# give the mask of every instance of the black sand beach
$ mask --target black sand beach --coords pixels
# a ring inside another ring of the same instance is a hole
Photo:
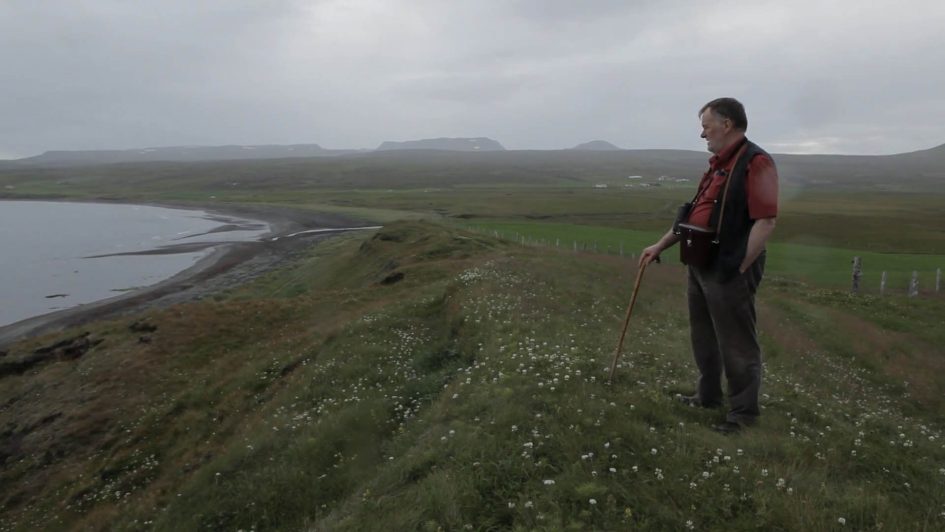
[[[278,206],[242,205],[206,205],[161,203],[154,206],[183,209],[199,209],[208,213],[264,221],[270,225],[270,232],[258,241],[199,244],[183,244],[137,253],[144,254],[190,252],[212,246],[214,251],[191,267],[155,285],[124,293],[111,298],[27,319],[0,328],[0,348],[4,348],[18,340],[109,317],[200,299],[216,292],[247,282],[311,246],[313,242],[350,229],[369,225],[362,221],[339,215]],[[321,228],[327,231],[307,232]]]

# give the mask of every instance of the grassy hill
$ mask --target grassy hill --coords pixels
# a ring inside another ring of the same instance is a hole
[[[797,290],[796,283],[771,277],[761,288],[759,306],[766,371],[761,425],[733,438],[709,430],[724,412],[692,409],[673,401],[674,393],[690,391],[695,376],[689,353],[682,269],[669,264],[647,270],[616,382],[610,387],[605,379],[635,272],[633,261],[615,256],[532,247],[427,222],[400,222],[371,235],[349,235],[318,245],[303,259],[219,297],[20,343],[0,360],[0,530],[71,529],[134,530],[251,529],[365,530],[615,529],[930,530],[945,526],[945,395],[945,326],[942,298],[854,297],[825,289]],[[88,351],[76,357],[59,348],[52,358],[31,359],[36,349],[88,331]]]

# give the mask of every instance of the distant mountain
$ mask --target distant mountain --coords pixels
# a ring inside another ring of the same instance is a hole
[[[626,177],[638,175],[650,183],[657,176],[668,176],[671,184],[680,179],[689,179],[685,186],[692,187],[707,168],[710,153],[703,151],[671,150],[620,150],[616,151],[552,150],[510,150],[489,152],[403,149],[379,151],[372,150],[331,157],[320,157],[194,162],[160,162],[90,165],[50,165],[0,164],[0,197],[18,191],[21,183],[42,181],[52,189],[72,184],[104,195],[108,190],[125,190],[133,183],[144,195],[172,189],[192,190],[196,187],[238,186],[247,189],[292,190],[304,181],[305,186],[337,188],[422,188],[474,184],[481,185],[498,184],[590,186],[601,183],[632,184]],[[941,159],[945,147],[908,154],[864,156],[773,154],[782,184],[788,189],[793,187],[846,190],[896,190],[941,193],[945,186],[945,160]]]
[[[508,183],[539,184],[623,182],[629,175],[666,176],[677,179],[697,180],[707,168],[710,152],[662,149],[635,150],[506,150],[490,139],[429,139],[402,143],[388,143],[379,150],[325,150],[315,147],[307,151],[298,147],[225,147],[209,151],[212,157],[196,148],[176,148],[180,150],[198,150],[187,162],[179,152],[176,159],[154,159],[172,148],[156,149],[141,161],[130,159],[130,154],[145,150],[129,150],[114,152],[52,152],[31,159],[38,162],[27,164],[27,159],[0,162],[0,195],[9,186],[17,186],[16,179],[43,176],[53,182],[65,182],[78,178],[120,183],[138,173],[189,182],[196,175],[226,175],[243,184],[257,181],[265,186],[292,186],[303,176],[325,186],[402,186],[425,187],[465,183]],[[945,185],[945,144],[924,150],[891,155],[852,155],[772,154],[783,184],[793,186],[861,188],[871,187],[890,190],[941,191]],[[226,156],[226,149],[239,149],[242,157]],[[126,161],[134,164],[111,164]]]
[[[488,138],[480,137],[478,138],[441,138],[416,140],[400,142],[388,141],[382,143],[377,149],[377,151],[401,150],[435,150],[458,151],[507,151],[499,142]]]
[[[617,151],[622,149],[609,142],[602,140],[594,140],[589,142],[583,143],[571,148],[572,150],[593,151]]]
[[[49,151],[37,156],[17,160],[17,163],[44,166],[90,165],[103,164],[143,162],[185,162],[290,158],[299,158],[338,155],[357,152],[354,150],[327,150],[316,144],[297,144],[295,145],[238,145],[216,146],[188,146],[117,150],[61,151]]]
[[[918,160],[945,162],[945,144],[943,144],[938,146],[928,149],[894,155],[889,157],[900,158],[910,158],[916,160]]]
[[[545,183],[557,180],[564,182],[601,182],[601,178],[624,179],[629,175],[660,176],[697,180],[706,170],[711,153],[704,151],[661,149],[634,150],[624,149],[602,151],[564,149],[560,150],[514,150],[480,153],[449,151],[380,151],[343,157],[347,159],[356,158],[385,167],[410,167],[419,181],[421,172],[431,172],[422,179],[425,185],[444,182],[450,176],[474,175],[500,182]],[[893,155],[850,155],[772,154],[783,185],[827,187],[877,187],[891,189],[910,187],[945,187],[945,145],[927,150]]]

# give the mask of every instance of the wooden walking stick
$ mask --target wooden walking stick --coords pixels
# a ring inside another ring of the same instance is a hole
[[[637,274],[630,302],[628,307],[626,316],[616,349],[611,367],[609,379],[609,383],[612,384],[617,364],[628,327],[640,285],[647,263],[643,263],[640,267]]]

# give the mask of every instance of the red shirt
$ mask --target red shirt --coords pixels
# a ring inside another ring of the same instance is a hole
[[[748,200],[749,215],[752,220],[777,217],[778,208],[778,178],[775,165],[770,157],[760,154],[752,158],[748,165],[745,180],[746,192]],[[742,140],[737,140],[717,154],[709,159],[710,168],[701,179],[699,186],[700,193],[690,213],[688,223],[704,227],[708,226],[716,199],[721,200],[726,179],[733,169],[736,162],[735,156],[742,144]]]

